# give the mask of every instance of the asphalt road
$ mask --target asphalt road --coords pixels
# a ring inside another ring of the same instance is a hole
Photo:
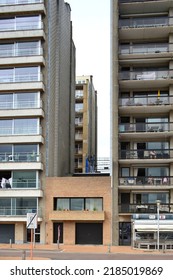
[[[89,253],[69,253],[57,251],[45,250],[34,250],[33,253],[33,259],[46,258],[46,259],[55,260],[173,260],[173,253],[164,253],[154,254],[146,252],[142,254],[138,254],[132,253],[134,254],[120,253]],[[9,249],[2,249],[4,250],[0,250],[0,258],[2,261],[3,257],[7,257],[10,259],[17,258],[21,260],[24,256],[23,250]],[[26,256],[28,259],[30,256],[30,252],[29,250],[25,250]]]

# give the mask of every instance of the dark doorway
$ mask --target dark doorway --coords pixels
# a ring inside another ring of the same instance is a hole
[[[0,224],[0,243],[10,243],[10,239],[13,244],[15,241],[15,225],[13,224]]]
[[[103,244],[103,224],[101,223],[76,223],[76,244]]]
[[[59,243],[63,243],[63,223],[53,223],[53,243],[57,243],[58,241],[58,235],[59,237]]]
[[[130,193],[121,193],[121,210],[124,212],[129,212],[130,198]]]
[[[119,245],[122,245],[127,246],[131,245],[131,223],[129,222],[120,222],[119,225]]]
[[[146,148],[146,143],[137,143],[137,148],[138,158],[143,159],[144,157],[144,152]]]

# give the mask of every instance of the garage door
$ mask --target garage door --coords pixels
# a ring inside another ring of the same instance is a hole
[[[103,244],[103,224],[101,223],[76,223],[76,244]]]
[[[14,243],[15,241],[15,225],[13,224],[0,224],[0,243],[9,243],[10,241],[11,238],[11,242]]]

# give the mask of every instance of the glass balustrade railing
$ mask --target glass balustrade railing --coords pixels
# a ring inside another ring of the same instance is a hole
[[[15,128],[11,127],[0,126],[0,136],[6,135],[4,136],[13,135],[38,135],[42,133],[42,128],[40,127],[29,126],[27,127],[19,127]]]
[[[10,57],[31,56],[42,55],[43,53],[43,49],[41,48],[25,48],[17,50],[15,49],[11,49],[10,47],[10,49],[3,47],[2,48],[0,44],[0,58],[6,57]]]
[[[135,44],[131,45],[127,44],[121,44],[119,47],[119,54],[124,54],[122,55],[129,54],[153,54],[166,53],[173,52],[173,44],[165,43],[151,43],[149,44]]]
[[[17,75],[3,75],[1,76],[0,74],[0,83],[7,83],[28,82],[32,82],[41,81],[42,79],[42,75],[34,74],[33,74],[27,73],[29,74]]]
[[[157,214],[157,206],[156,204],[157,203],[153,204],[146,202],[147,203],[130,204],[120,204],[119,207],[119,212],[122,213],[153,213]],[[172,213],[173,208],[173,204],[168,204],[164,203],[159,206],[160,213]]]
[[[119,158],[122,159],[166,159],[173,158],[173,149],[157,149],[153,150],[149,149],[132,149],[126,150],[128,149],[119,151]]]
[[[154,96],[130,97],[124,97],[119,99],[119,106],[123,106],[121,107],[128,106],[144,106],[165,105],[169,105],[173,104],[173,96],[162,96],[159,94]]]
[[[20,153],[0,153],[0,163],[3,162],[34,162],[41,161],[41,155],[36,153],[30,152],[31,153],[27,152],[22,152]]]
[[[29,207],[25,208],[25,207],[16,208],[4,207],[0,207],[0,216],[26,216],[28,212],[29,213],[36,213],[39,215],[37,216],[41,216],[41,209]]]
[[[158,80],[173,79],[173,69],[167,70],[151,70],[145,71],[139,70],[131,71],[123,71],[119,73],[119,80]]]
[[[169,132],[173,131],[173,123],[171,122],[150,122],[146,123],[123,123],[119,124],[119,132],[121,133],[125,133],[142,132],[149,132],[147,133],[156,132]]]
[[[16,102],[4,101],[0,101],[0,110],[13,109],[27,109],[25,108],[29,109],[32,108],[32,109],[36,108],[40,108],[44,107],[42,105],[42,100],[38,101],[24,101]]]
[[[160,185],[165,186],[163,185],[168,186],[173,185],[173,177],[169,176],[159,176],[161,175],[155,176],[151,176],[151,175],[149,176],[136,176],[120,177],[119,180],[119,185],[122,186],[139,186],[143,185],[150,186],[155,186]]]
[[[157,16],[159,17],[133,17],[129,18],[119,19],[119,28],[141,28],[165,26],[169,26],[173,24],[172,19],[173,21],[173,17],[161,16]]]

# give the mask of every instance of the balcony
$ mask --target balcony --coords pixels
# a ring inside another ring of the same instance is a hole
[[[82,141],[83,139],[83,134],[75,134],[75,142],[77,140],[78,141]]]
[[[3,163],[8,162],[37,162],[41,161],[41,154],[31,153],[26,153],[22,152],[20,153],[16,153],[12,154],[6,153],[0,153],[0,163],[3,162]]]
[[[172,17],[164,16],[158,16],[156,17],[137,17],[125,18],[119,19],[119,36],[120,40],[134,40],[135,38],[142,39],[166,39],[168,38],[170,33],[172,33],[173,29],[173,19]],[[140,13],[144,13],[144,11],[143,6],[137,6],[135,10],[137,15],[138,11]],[[151,10],[154,12],[152,5],[150,10],[149,5],[145,6],[146,12],[151,13]],[[131,6],[131,11],[134,15],[134,11]],[[159,8],[163,11],[163,6]],[[126,13],[130,15],[130,10]],[[168,10],[170,8],[169,4],[168,6]],[[130,5],[127,4],[129,7]],[[124,13],[124,8],[123,11]]]
[[[162,191],[164,189],[172,189],[173,187],[173,176],[131,176],[127,177],[120,177],[119,180],[119,188],[124,189],[141,189],[157,189],[157,187],[161,187]]]
[[[25,216],[25,220],[26,222],[26,217],[27,213],[38,213],[39,218],[41,215],[41,209],[33,208],[21,208],[23,207],[19,208],[15,208],[5,207],[0,207],[0,216]]]
[[[119,131],[121,139],[121,140],[128,139],[137,139],[141,138],[146,137],[149,139],[151,138],[155,139],[162,138],[173,136],[173,123],[171,122],[149,122],[147,123],[121,123],[119,126]]]
[[[66,210],[68,211],[54,211],[50,214],[49,215],[49,220],[53,220],[70,221],[104,221],[105,219],[105,212],[103,211],[72,211]]]
[[[162,159],[162,163],[163,161],[163,159],[173,159],[173,149],[155,149],[154,151],[150,149],[133,149],[135,150],[129,149],[130,150],[125,149],[127,150],[121,150],[119,153],[119,159],[121,159],[123,163],[124,162],[129,160],[132,162],[131,160],[137,160],[135,159],[143,160],[147,160],[147,162],[152,162],[149,160],[156,160],[157,163],[158,161],[158,159]],[[169,163],[169,160],[168,161]]]
[[[141,113],[145,114],[152,113],[158,113],[158,109],[160,114],[161,113],[169,113],[171,109],[172,111],[173,100],[173,96],[164,95],[162,96],[158,94],[148,94],[143,93],[143,95],[136,97],[124,97],[119,99],[119,108],[120,114],[125,115],[133,113],[137,113],[141,114]],[[147,107],[147,112],[146,110]]]
[[[133,89],[137,88],[148,89],[149,85],[148,86],[148,81],[151,87],[159,89],[158,88],[168,87],[173,84],[173,70],[171,69],[169,70],[153,70],[143,71],[139,70],[133,71],[123,71],[119,73],[119,79],[120,87],[123,89]]]
[[[0,182],[0,191],[12,189],[18,190],[22,189],[23,190],[36,189],[40,189],[40,181],[38,181],[35,179],[8,179],[8,180],[3,178]]]
[[[153,214],[157,215],[157,207],[156,203],[154,204],[144,203],[146,204],[123,204],[119,205],[119,213],[138,213]],[[160,213],[172,213],[173,211],[173,204],[167,204],[165,203],[160,205]]]

